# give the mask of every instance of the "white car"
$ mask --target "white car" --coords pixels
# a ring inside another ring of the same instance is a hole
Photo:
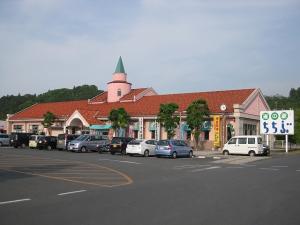
[[[223,149],[223,153],[224,155],[235,154],[243,154],[252,156],[259,155],[263,155],[264,153],[263,145],[261,136],[257,136],[253,135],[254,136],[237,136],[233,137],[224,145]]]
[[[155,149],[157,141],[155,140],[140,140],[136,139],[138,140],[133,140],[128,143],[127,146],[126,150],[126,154],[131,155],[143,155],[146,157],[153,155],[155,155]]]

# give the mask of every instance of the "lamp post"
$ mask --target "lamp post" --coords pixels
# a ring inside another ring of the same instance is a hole
[[[226,139],[225,134],[225,124],[226,126],[225,119],[225,112],[227,108],[228,107],[224,104],[221,104],[220,107],[220,109],[222,113],[222,136],[221,145],[221,149],[223,148],[225,141],[225,137]]]

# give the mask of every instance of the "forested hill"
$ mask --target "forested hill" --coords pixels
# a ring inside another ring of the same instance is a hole
[[[300,87],[296,89],[292,88],[289,93],[289,96],[287,97],[282,96],[278,95],[272,96],[265,96],[266,99],[271,109],[273,110],[278,109],[276,110],[284,109],[286,110],[292,108],[292,109],[296,109],[296,108],[300,109]]]
[[[38,95],[33,94],[19,95],[15,96],[11,95],[4,96],[0,98],[0,120],[5,120],[7,114],[12,114],[21,110],[27,107],[36,103],[51,102],[65,101],[76,100],[88,99],[93,97],[99,94],[104,91],[98,89],[95,85],[84,85],[76,87],[70,89],[64,88],[60,89],[50,90],[48,92]]]

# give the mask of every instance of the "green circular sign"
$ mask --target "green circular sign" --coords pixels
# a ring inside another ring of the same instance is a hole
[[[283,111],[280,115],[280,117],[282,120],[286,120],[288,117],[288,113],[284,112]]]
[[[268,120],[269,118],[269,114],[267,113],[263,113],[262,116],[263,121],[264,120]]]
[[[277,120],[279,116],[277,112],[273,112],[271,115],[271,117],[273,120]]]

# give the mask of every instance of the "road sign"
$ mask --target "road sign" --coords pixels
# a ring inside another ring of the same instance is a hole
[[[260,133],[263,134],[285,135],[293,135],[294,133],[294,111],[292,110],[282,110],[278,111],[261,111],[260,114]]]

